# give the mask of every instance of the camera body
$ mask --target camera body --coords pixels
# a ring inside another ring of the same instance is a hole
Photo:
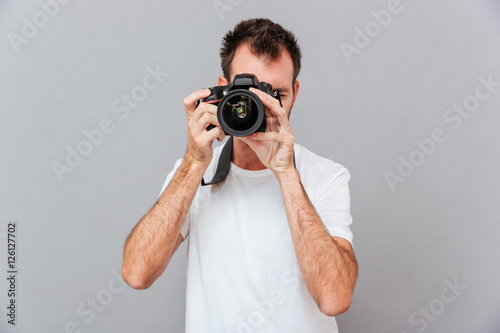
[[[197,105],[202,102],[213,104],[218,106],[217,113],[217,117],[220,124],[226,135],[236,136],[240,137],[247,136],[256,132],[265,132],[266,128],[266,121],[264,105],[258,96],[248,89],[252,87],[258,89],[279,100],[281,106],[281,101],[279,93],[277,89],[273,89],[271,85],[265,82],[259,82],[257,78],[254,74],[239,74],[234,77],[233,82],[225,86],[217,86],[209,88],[211,92],[210,96],[200,100],[195,104]],[[210,130],[215,126],[211,125],[206,130]]]

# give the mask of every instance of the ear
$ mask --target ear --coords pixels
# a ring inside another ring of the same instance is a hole
[[[218,84],[219,86],[223,86],[228,85],[227,79],[223,76],[219,76],[218,80]]]
[[[292,104],[291,109],[293,108],[299,91],[299,87],[300,87],[299,81],[296,80],[294,83],[294,92]]]

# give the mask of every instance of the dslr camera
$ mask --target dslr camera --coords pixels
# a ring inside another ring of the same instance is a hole
[[[279,100],[281,106],[281,101],[278,89],[273,89],[271,85],[265,82],[259,82],[257,78],[254,74],[239,74],[234,77],[233,82],[225,86],[217,86],[209,88],[211,92],[210,96],[199,100],[196,105],[202,102],[213,104],[218,106],[217,111],[217,117],[220,125],[226,135],[241,137],[250,135],[256,132],[265,132],[266,128],[266,121],[264,105],[258,96],[248,89],[252,87],[260,90]],[[216,126],[210,124],[206,130],[210,130]]]

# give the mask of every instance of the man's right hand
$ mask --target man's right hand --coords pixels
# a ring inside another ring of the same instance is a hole
[[[207,103],[201,103],[196,107],[197,101],[210,95],[210,89],[201,89],[191,94],[184,99],[184,104],[188,119],[188,144],[185,159],[191,162],[207,167],[211,160],[213,154],[212,143],[216,138],[219,142],[224,139],[225,135],[217,119],[217,106]],[[216,127],[208,131],[207,128],[211,124]]]
[[[188,144],[186,154],[183,162],[158,200],[150,210],[136,225],[127,239],[124,248],[122,275],[125,281],[135,289],[148,289],[165,270],[173,254],[184,239],[180,232],[190,206],[202,179],[204,173],[212,158],[213,153],[212,143],[216,138],[221,142],[224,138],[224,134],[217,120],[217,107],[208,103],[201,103],[196,107],[196,101],[209,96],[211,92],[207,89],[194,92],[184,99],[184,103],[188,118]],[[211,124],[216,126],[209,131],[205,129]]]

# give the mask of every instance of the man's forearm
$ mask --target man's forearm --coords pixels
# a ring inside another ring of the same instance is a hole
[[[122,271],[122,275],[128,284],[137,289],[148,288],[164,271],[173,253],[182,225],[204,173],[206,167],[191,162],[185,159],[175,174],[167,188],[155,204],[133,229],[125,244]]]
[[[298,171],[294,170],[277,176],[281,186],[288,219],[296,254],[301,271],[308,289],[310,293],[322,312],[331,316],[344,312],[351,305],[352,293],[357,275],[357,264],[352,252],[345,250],[326,230],[302,185]]]

